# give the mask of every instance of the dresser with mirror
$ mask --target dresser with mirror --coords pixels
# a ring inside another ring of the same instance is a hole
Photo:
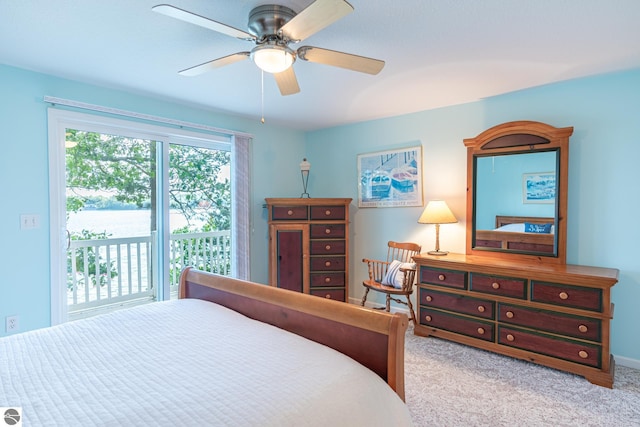
[[[518,121],[494,126],[475,137],[463,140],[467,150],[467,213],[465,254],[450,253],[443,256],[423,254],[414,258],[419,268],[417,281],[418,323],[414,330],[416,335],[438,337],[580,375],[595,384],[612,388],[614,378],[614,360],[610,353],[610,323],[613,317],[611,288],[618,280],[618,269],[566,264],[569,139],[573,131],[573,127],[557,128],[540,122]]]

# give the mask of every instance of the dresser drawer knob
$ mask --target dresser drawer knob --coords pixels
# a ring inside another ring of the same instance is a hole
[[[331,262],[330,261],[326,261],[325,264],[326,267],[330,267],[331,266]]]
[[[325,212],[326,217],[327,216],[330,216],[331,214],[331,210],[327,209]]]
[[[511,342],[515,340],[515,337],[511,334],[507,334],[506,337],[507,340]]]
[[[425,298],[425,299],[427,302],[431,302],[432,301],[432,297],[429,295],[428,294]]]
[[[326,228],[325,230],[325,234],[329,234],[331,233],[331,229],[330,228]]]
[[[291,216],[292,214],[293,216],[293,210],[288,210],[287,213],[287,215]]]
[[[440,274],[439,273],[438,278],[440,281],[444,281],[446,277],[444,274]]]
[[[325,277],[324,281],[325,283],[329,283],[331,282],[331,278],[329,277]]]
[[[480,326],[477,330],[478,334],[483,335],[485,333],[485,329],[481,327]]]
[[[500,284],[497,282],[493,282],[491,286],[492,286],[492,288],[496,290],[500,288]]]
[[[508,311],[505,313],[506,317],[510,319],[514,317],[514,313],[512,311]]]
[[[580,332],[585,333],[588,331],[588,327],[586,325],[581,324],[578,328]]]
[[[582,350],[578,352],[579,357],[583,359],[589,358],[587,357],[589,356],[587,352],[583,350]]]
[[[425,316],[425,320],[428,322],[429,322],[433,319],[432,318],[430,315],[426,315],[428,316]]]
[[[480,304],[477,308],[478,312],[483,313],[485,312],[485,307],[481,305]]]
[[[331,251],[331,245],[326,245],[325,248],[325,250],[329,251],[330,249]]]
[[[326,294],[325,297],[327,299],[331,299],[331,294]]]
[[[563,300],[567,300],[569,297],[569,295],[565,292],[560,292],[559,294],[559,298]]]

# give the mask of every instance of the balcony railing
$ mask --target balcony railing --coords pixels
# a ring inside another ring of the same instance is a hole
[[[157,239],[153,236],[88,240],[71,240],[67,255],[67,304],[70,318],[84,317],[83,313],[110,306],[140,303],[155,300],[157,295],[157,277],[159,269],[153,266],[157,251],[154,243]],[[177,293],[180,271],[187,266],[193,266],[203,270],[229,276],[231,267],[230,231],[170,234],[169,263],[170,292]]]

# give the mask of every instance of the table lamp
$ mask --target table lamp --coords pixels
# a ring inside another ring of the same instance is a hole
[[[439,240],[439,230],[440,224],[454,223],[458,222],[456,218],[444,201],[440,200],[434,200],[428,202],[423,212],[418,220],[418,223],[427,224],[435,224],[436,236],[436,243],[434,251],[429,251],[428,254],[441,256],[447,254],[447,251],[440,251]]]

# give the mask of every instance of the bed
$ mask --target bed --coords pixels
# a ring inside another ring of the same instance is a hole
[[[238,425],[242,426],[331,425],[412,425],[404,399],[404,334],[407,327],[407,315],[371,311],[361,307],[203,272],[189,268],[181,274],[180,299],[143,305],[48,328],[0,338],[0,406],[21,408],[24,425],[61,425],[80,426],[103,425]]]
[[[476,230],[475,235],[475,247],[485,248],[504,249],[528,252],[553,253],[555,245],[555,236],[553,232],[554,217],[505,216],[497,215],[496,218],[495,229],[491,230]],[[543,226],[548,226],[548,232],[525,232],[525,223]]]

